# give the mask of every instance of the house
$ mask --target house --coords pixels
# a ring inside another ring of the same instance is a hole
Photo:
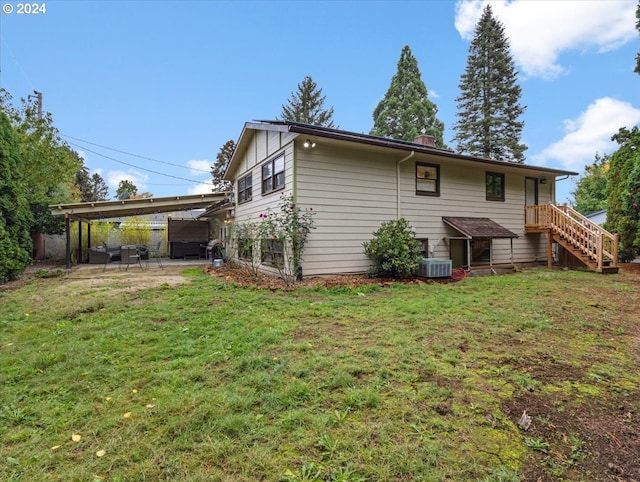
[[[233,182],[232,204],[217,213],[219,220],[235,224],[258,220],[268,209],[277,210],[282,194],[290,194],[298,207],[313,209],[315,229],[311,231],[303,256],[302,267],[305,275],[322,275],[366,272],[371,262],[364,254],[362,243],[370,238],[383,222],[402,217],[408,220],[421,244],[424,257],[451,259],[454,267],[495,266],[545,261],[551,264],[556,246],[567,233],[557,233],[548,221],[554,217],[546,210],[555,200],[555,182],[578,173],[568,171],[485,159],[436,148],[432,137],[423,134],[412,143],[340,130],[283,121],[256,121],[245,124],[224,177]],[[260,253],[263,270],[273,271],[270,253]],[[556,210],[569,219],[573,215],[564,208]]]
[[[605,224],[607,220],[607,211],[608,210],[604,209],[603,210],[599,210],[586,215],[586,217],[594,223],[601,226]]]

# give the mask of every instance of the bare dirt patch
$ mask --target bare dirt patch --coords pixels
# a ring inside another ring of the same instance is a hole
[[[133,266],[126,270],[117,266],[110,266],[105,270],[99,265],[84,265],[74,267],[70,270],[66,270],[63,264],[47,262],[37,262],[27,268],[19,280],[0,284],[0,291],[7,291],[16,289],[37,278],[44,278],[63,277],[67,280],[69,285],[87,288],[95,288],[108,287],[125,292],[132,292],[164,285],[173,286],[189,281],[179,273],[189,266],[165,264],[162,268],[154,265],[142,270],[137,266]]]
[[[371,278],[363,274],[334,275],[305,277],[293,286],[289,286],[279,277],[260,273],[254,274],[248,269],[226,266],[217,268],[207,264],[203,269],[212,276],[229,283],[233,283],[238,286],[249,286],[273,290],[292,290],[302,287],[312,287],[333,288],[340,287],[355,288],[369,285],[388,286],[394,283],[421,284],[456,281],[464,277],[459,270],[454,270],[452,278],[432,279],[410,277],[399,280],[388,278]]]

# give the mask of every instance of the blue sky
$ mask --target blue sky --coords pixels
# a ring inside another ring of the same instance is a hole
[[[276,118],[300,81],[309,74],[326,95],[326,107],[335,107],[334,120],[340,129],[368,133],[373,125],[372,112],[389,87],[403,46],[408,44],[418,61],[422,77],[446,127],[445,140],[452,146],[459,78],[465,68],[469,43],[485,1],[287,1],[45,0],[46,14],[17,14],[19,1],[0,0],[0,85],[18,100],[36,90],[43,93],[43,106],[70,145],[84,156],[87,167],[105,177],[113,197],[119,180],[128,179],[155,196],[173,196],[210,191],[208,170],[221,146],[230,139],[237,140],[245,121]],[[519,74],[525,106],[523,139],[527,163],[581,172],[596,156],[616,150],[609,138],[622,126],[640,125],[640,76],[633,73],[636,52],[640,49],[640,37],[634,27],[636,0],[594,0],[544,1],[516,0],[489,2],[504,25]],[[559,182],[557,201],[568,201],[574,180]]]

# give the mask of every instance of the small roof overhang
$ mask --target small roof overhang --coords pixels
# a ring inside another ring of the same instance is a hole
[[[469,239],[480,238],[518,238],[519,236],[501,225],[488,218],[466,217],[442,217],[443,222],[452,227]]]
[[[204,209],[227,198],[229,194],[228,192],[168,197],[164,197],[110,201],[102,201],[66,204],[49,205],[52,215],[57,216],[64,216],[69,219],[89,221],[103,219],[161,213],[194,209]]]

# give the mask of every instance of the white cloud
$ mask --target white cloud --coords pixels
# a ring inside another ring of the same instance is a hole
[[[532,157],[534,163],[547,164],[558,164],[565,168],[578,171],[593,162],[596,153],[603,154],[613,152],[616,148],[617,144],[611,141],[611,136],[617,132],[622,127],[631,127],[640,123],[640,109],[634,107],[629,103],[608,97],[604,97],[596,100],[591,104],[577,118],[564,121],[565,135],[562,139],[548,146],[539,154]]]
[[[140,172],[132,170],[126,172],[117,170],[115,171],[109,171],[106,175],[106,184],[115,192],[117,189],[120,182],[124,180],[127,180],[133,183],[138,189],[138,193],[141,193],[147,190],[146,184],[148,180],[148,175]]]
[[[211,162],[208,160],[190,160],[187,162],[187,166],[188,166],[192,175],[196,175],[201,176],[206,175],[210,175],[211,169]]]
[[[192,186],[188,189],[188,193],[189,195],[194,194],[211,194],[212,192],[213,186],[212,182],[205,182],[207,183],[202,183],[196,184]]]
[[[635,39],[637,35],[634,26],[636,3],[628,0],[597,0],[580,2],[572,0],[543,1],[505,0],[494,1],[486,0],[462,0],[456,5],[455,26],[462,37],[468,40],[473,38],[475,26],[486,3],[491,4],[495,16],[503,23],[515,62],[526,76],[552,78],[564,72],[564,68],[558,62],[559,55],[564,51],[572,50],[604,52],[613,50],[626,43]]]

